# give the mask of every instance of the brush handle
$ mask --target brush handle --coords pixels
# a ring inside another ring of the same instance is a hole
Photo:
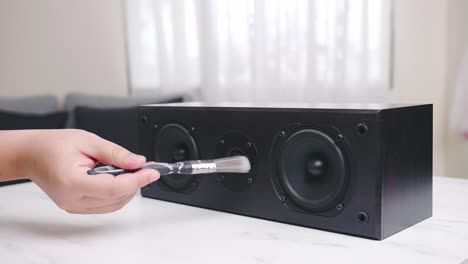
[[[231,157],[212,160],[196,160],[173,163],[165,163],[149,162],[145,163],[143,167],[133,170],[128,170],[112,166],[106,166],[98,167],[88,171],[88,174],[92,175],[101,174],[111,174],[115,176],[126,173],[132,173],[142,169],[153,169],[158,171],[160,175],[179,174],[191,175],[192,174],[204,174],[220,172],[229,173],[248,173],[250,170],[250,163],[246,157]],[[239,163],[239,158],[245,159],[244,161]]]
[[[165,163],[147,162],[144,166],[138,169],[132,170],[128,170],[113,166],[107,166],[97,167],[87,172],[89,175],[106,174],[111,174],[115,176],[127,173],[133,173],[140,170],[145,169],[153,169],[158,171],[162,175],[167,175],[176,173],[179,174],[192,174],[193,170],[190,163],[183,162],[173,163],[174,164]]]

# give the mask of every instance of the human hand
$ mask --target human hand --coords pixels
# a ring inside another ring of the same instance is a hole
[[[158,179],[160,174],[154,170],[143,170],[133,173],[122,174],[117,177],[109,174],[88,175],[87,171],[96,165],[98,161],[106,164],[113,165],[126,169],[138,169],[146,162],[145,156],[136,155],[121,147],[94,134],[82,130],[68,129],[60,130],[35,130],[23,131],[28,134],[23,153],[19,159],[22,167],[22,174],[27,176],[34,182],[61,208],[69,213],[90,214],[108,213],[119,210],[129,202],[140,188]]]

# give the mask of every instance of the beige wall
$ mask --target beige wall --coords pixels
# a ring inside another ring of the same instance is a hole
[[[453,95],[453,91],[458,72],[458,68],[461,62],[461,59],[466,49],[468,49],[468,1],[464,0],[450,0],[448,6],[448,75],[447,84],[448,88],[447,107],[447,113],[450,113],[450,102]],[[455,177],[463,177],[468,178],[468,140],[464,140],[458,135],[449,129],[446,132],[447,156],[447,175]]]
[[[394,88],[388,101],[402,103],[434,103],[434,175],[445,175],[445,156],[444,133],[446,124],[445,117],[446,62],[446,24],[447,13],[446,0],[394,0],[395,49],[394,54],[395,65]]]
[[[127,94],[127,83],[123,29],[123,22],[122,1],[114,0],[39,0],[0,0],[0,96],[16,96],[49,93],[62,96],[68,92],[100,93],[122,95]]]

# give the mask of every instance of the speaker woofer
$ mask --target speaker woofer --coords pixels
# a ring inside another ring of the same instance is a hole
[[[325,212],[337,206],[344,195],[347,189],[349,174],[349,169],[346,154],[334,140],[325,131],[315,128],[306,128],[302,127],[282,136],[283,138],[277,146],[275,163],[276,165],[276,177],[281,189],[286,197],[292,201],[294,205],[304,210],[312,212]]]
[[[187,160],[194,160],[199,159],[199,154],[197,145],[194,139],[190,134],[183,126],[176,124],[169,124],[160,129],[156,136],[153,151],[153,156],[155,161],[172,163]],[[178,175],[174,174],[174,175],[161,176],[159,183],[167,189],[174,191],[184,191],[191,187],[193,182],[196,180],[196,176],[192,175]]]

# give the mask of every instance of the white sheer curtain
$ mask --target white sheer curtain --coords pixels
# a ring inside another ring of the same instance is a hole
[[[467,47],[459,67],[458,74],[455,86],[450,118],[451,128],[459,134],[468,140],[468,47]]]
[[[318,101],[369,101],[385,94],[390,85],[390,37],[391,33],[390,18],[390,0],[184,0],[127,0],[127,30],[130,80],[133,91],[156,91],[163,94],[185,92],[199,89],[205,101],[311,102]]]

